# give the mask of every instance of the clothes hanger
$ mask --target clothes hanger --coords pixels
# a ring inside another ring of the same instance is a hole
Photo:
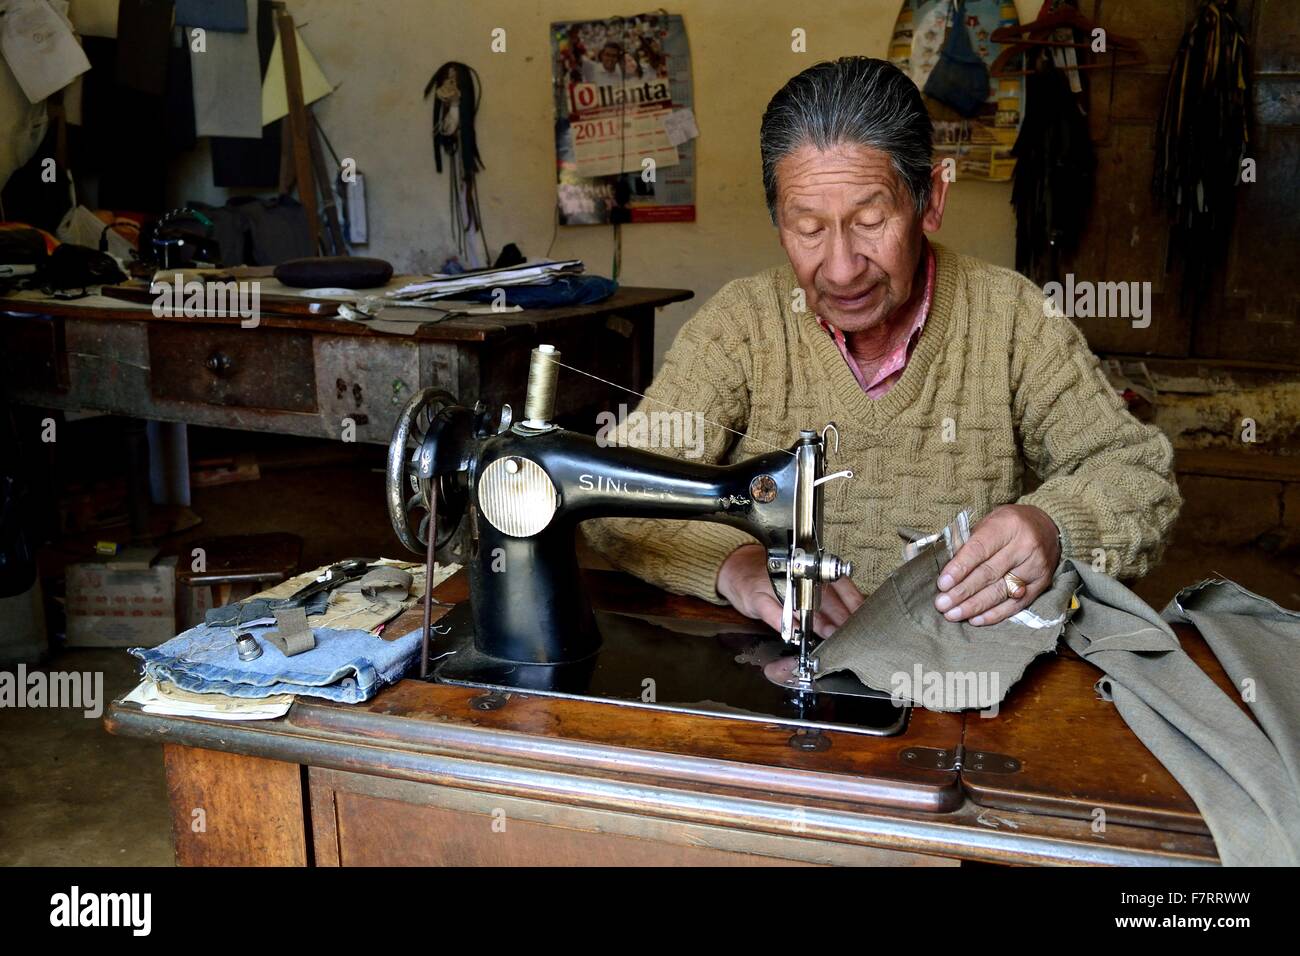
[[[1047,9],[1052,0],[1045,0],[1044,6],[1036,20],[1026,24],[999,27],[989,36],[992,42],[1007,44],[990,67],[990,75],[997,78],[1032,75],[1034,69],[1008,70],[1012,60],[1032,49],[1045,47],[1091,49],[1092,44],[1053,39],[1054,31],[1064,28],[1090,35],[1099,27],[1072,6],[1064,3],[1053,10]],[[1071,68],[1080,71],[1138,65],[1149,62],[1138,40],[1105,30],[1106,56],[1114,58],[1104,62],[1081,63]],[[1119,59],[1121,53],[1127,54],[1128,59]]]

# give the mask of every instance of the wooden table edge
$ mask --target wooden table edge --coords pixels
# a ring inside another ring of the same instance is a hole
[[[264,313],[259,316],[257,327],[362,337],[379,337],[396,341],[429,342],[485,342],[507,334],[511,328],[535,318],[540,322],[550,317],[573,318],[610,312],[660,307],[695,298],[693,290],[624,286],[607,299],[595,303],[524,310],[517,313],[505,313],[511,322],[491,328],[469,328],[456,324],[457,319],[430,322],[409,335],[396,335],[369,328],[354,322],[322,316]],[[101,321],[146,322],[187,326],[228,326],[239,328],[243,319],[239,316],[155,316],[146,306],[123,299],[120,306],[78,305],[76,300],[33,300],[0,296],[0,319],[54,317]],[[637,301],[619,301],[620,293],[636,297]],[[492,316],[469,316],[459,318],[480,321]]]
[[[138,705],[117,700],[110,707],[103,720],[109,733],[321,768],[607,810],[806,839],[994,863],[1114,865],[1211,865],[1217,862],[1211,840],[1182,834],[1166,835],[1189,843],[1192,849],[1155,849],[1140,844],[1152,831],[1115,825],[1100,840],[1085,822],[1000,810],[997,824],[982,822],[984,811],[969,800],[947,814],[863,806],[820,806],[812,801],[793,803],[782,793],[718,793],[606,775],[577,774],[472,754],[360,744],[339,735],[295,726],[282,717],[274,731],[237,722],[146,714]]]

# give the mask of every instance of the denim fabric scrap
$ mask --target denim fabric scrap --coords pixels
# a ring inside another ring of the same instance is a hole
[[[205,615],[204,623],[210,626],[233,626],[240,622],[253,621],[274,617],[274,611],[290,606],[288,598],[272,599],[255,597],[208,610]],[[330,601],[330,592],[321,591],[309,598],[303,605],[308,616],[315,616],[324,613]]]
[[[1127,725],[1188,793],[1207,823],[1223,865],[1300,865],[1300,776],[1297,772],[1297,745],[1300,729],[1300,616],[1225,580],[1207,581],[1181,591],[1160,615],[1119,582],[1081,562],[1074,563],[1082,579],[1078,611],[1066,627],[1065,640],[1073,650],[1107,675],[1099,682]],[[1198,628],[1257,719],[1258,725],[1184,652],[1168,622],[1188,622]]]
[[[981,627],[947,620],[934,606],[939,573],[950,558],[950,548],[941,537],[925,545],[918,554],[895,571],[834,634],[814,651],[819,676],[847,670],[868,686],[933,710],[950,711],[990,708],[1001,702],[1035,657],[1054,650],[1065,623],[1079,578],[1071,565],[1061,563],[1050,587],[1027,608],[1032,614]]]
[[[239,661],[234,639],[236,629],[203,624],[185,632],[155,648],[133,648],[129,651],[143,662],[145,675],[195,693],[218,693],[234,697],[259,698],[283,694],[314,696],[347,703],[367,701],[385,686],[402,678],[417,661],[422,634],[419,628],[390,641],[360,630],[314,629],[316,648],[288,658],[264,637],[275,625],[249,628],[265,651],[256,661]]]

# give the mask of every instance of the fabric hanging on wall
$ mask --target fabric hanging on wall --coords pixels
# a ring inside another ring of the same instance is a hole
[[[62,90],[62,101],[66,123],[73,126],[79,126],[82,122],[82,86],[83,74]]]
[[[13,173],[33,157],[47,130],[48,120],[45,103],[33,104],[29,101],[6,64],[0,59],[0,188],[4,187]]]
[[[251,241],[251,265],[274,265],[293,259],[304,258],[315,254],[308,227],[305,209],[295,198],[286,195],[266,200],[232,200],[231,205],[240,210],[248,221]]]
[[[70,161],[79,174],[96,174],[105,167],[112,149],[113,128],[118,122],[123,100],[137,100],[140,96],[133,91],[120,90],[115,81],[116,40],[90,36],[82,38],[83,48],[91,64],[91,69],[82,79],[82,122],[79,127],[69,128]]]
[[[69,16],[78,34],[82,37],[116,38],[119,9],[119,0],[71,0],[69,12]]]
[[[0,23],[0,48],[9,67],[30,102],[36,104],[65,87],[91,67],[77,41],[68,21],[44,0],[11,0]]]
[[[260,139],[212,137],[210,146],[214,185],[225,188],[257,189],[278,188],[281,162],[282,121],[277,121],[264,125]],[[276,39],[275,15],[272,0],[259,0],[255,26],[261,71],[261,77],[265,77]]]
[[[1185,258],[1181,305],[1189,311],[1197,311],[1206,297],[1216,269],[1227,253],[1236,203],[1235,194],[1249,147],[1252,104],[1252,77],[1246,32],[1235,18],[1231,1],[1207,0],[1188,27],[1170,69],[1163,107],[1156,133],[1156,152],[1152,190],[1167,210],[1173,229],[1170,257]]]
[[[172,153],[189,151],[196,145],[196,134],[192,79],[191,56],[188,45],[172,46],[168,59],[168,87],[164,98],[169,147]]]
[[[206,36],[206,52],[191,57],[197,136],[223,136],[256,139],[262,138],[261,102],[262,88],[257,31],[234,33],[213,31]],[[242,0],[250,19],[256,22],[258,0]]]
[[[1076,251],[1091,206],[1095,159],[1088,122],[1064,72],[1055,68],[1049,57],[1040,59],[1041,66],[1027,78],[1024,121],[1011,154],[1017,159],[1011,199],[1017,215],[1016,250],[1016,270],[1039,285],[1061,279],[1062,259]]]
[[[0,202],[3,202],[6,218],[11,221],[26,223],[53,233],[72,204],[70,188],[66,169],[55,169],[56,180],[52,183],[44,180],[44,160],[55,155],[57,129],[50,124],[43,140],[28,161],[13,172],[0,193]]]
[[[195,140],[188,46],[173,43],[170,30],[161,61],[165,74],[164,92],[155,95],[122,85],[117,80],[116,66],[122,61],[121,40],[84,36],[82,44],[92,68],[82,77],[82,124],[68,127],[69,163],[78,175],[98,176],[97,191],[92,188],[84,200],[86,204],[125,212],[160,213],[167,208],[166,188],[169,160],[179,152],[192,148]]]
[[[269,199],[243,196],[231,198],[224,206],[212,206],[196,201],[188,202],[188,207],[202,212],[213,222],[212,235],[219,243],[223,266],[250,265],[277,265],[284,262],[313,255],[305,210],[297,200],[289,196],[281,196]]]
[[[171,0],[120,0],[117,33],[116,79],[120,85],[128,89],[160,96],[166,92],[168,52],[172,44],[172,20],[173,10]]]
[[[181,25],[228,32],[246,32],[250,24],[257,22],[245,5],[244,0],[175,0],[175,22]]]
[[[114,80],[119,41],[87,36],[82,43],[92,67],[83,80],[83,124],[69,129],[71,163],[78,174],[99,174],[98,193],[90,205],[122,211],[161,212],[166,208],[165,186],[170,143],[169,122],[165,97],[123,87]]]

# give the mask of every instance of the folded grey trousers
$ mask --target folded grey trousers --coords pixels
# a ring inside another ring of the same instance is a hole
[[[1052,586],[1029,607],[1034,616],[980,628],[946,621],[933,605],[938,573],[948,559],[949,549],[939,539],[901,567],[814,654],[821,675],[848,670],[868,685],[935,710],[987,708],[1000,701],[1035,656],[1052,650],[1061,634],[1070,648],[1105,674],[1096,685],[1142,742],[1189,794],[1207,823],[1224,865],[1300,865],[1300,616],[1225,580],[1206,581],[1181,591],[1161,615],[1115,579],[1071,558],[1060,563]],[[1168,623],[1173,621],[1195,624],[1255,717],[1255,722],[1186,654]]]
[[[1188,793],[1206,821],[1224,865],[1300,865],[1300,760],[1300,616],[1228,581],[1209,581],[1187,588],[1159,615],[1121,583],[1081,562],[1073,562],[1082,582],[1077,596],[1080,607],[1065,627],[1065,641],[1074,651],[1106,674],[1097,684],[1136,735]],[[1258,725],[1201,670],[1182,648],[1167,621],[1195,624],[1258,721]]]

